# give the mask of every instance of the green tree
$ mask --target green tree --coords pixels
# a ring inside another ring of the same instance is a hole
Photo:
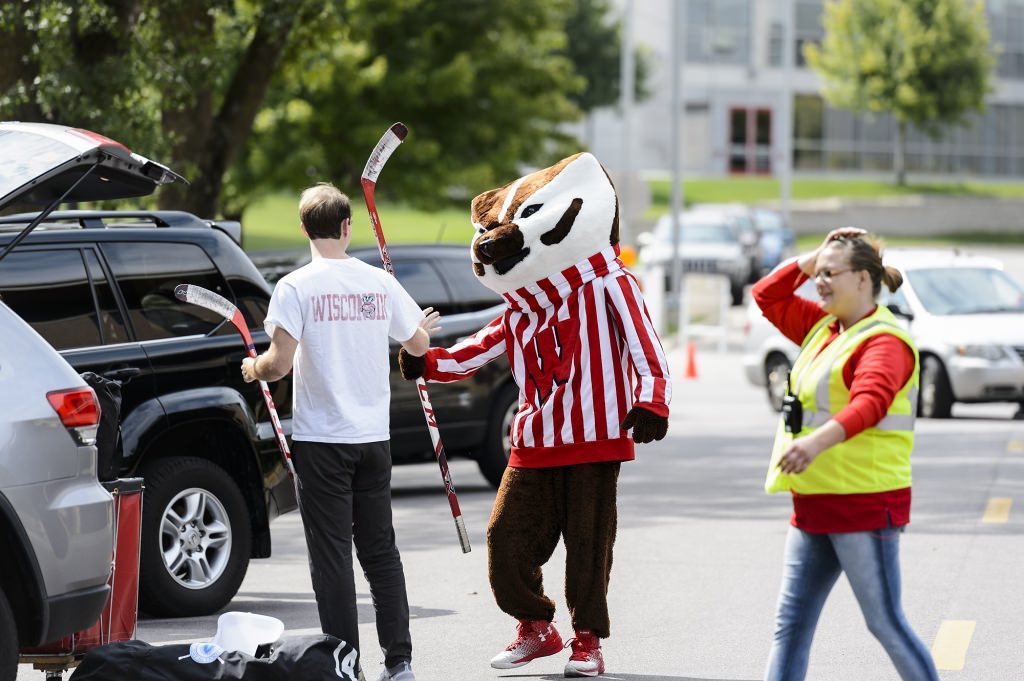
[[[567,39],[566,54],[576,67],[577,72],[584,78],[585,88],[570,97],[582,111],[589,112],[597,108],[618,104],[621,91],[620,63],[622,47],[622,22],[614,18],[609,0],[574,0],[565,24]],[[638,101],[648,98],[647,80],[650,72],[649,56],[646,51],[638,49],[635,54],[634,95]]]
[[[304,29],[315,49],[287,56],[256,127],[247,156],[235,169],[241,199],[257,191],[300,186],[326,178],[353,192],[367,156],[386,127],[398,119],[410,127],[410,138],[380,184],[380,191],[428,208],[455,200],[463,201],[478,191],[520,173],[522,164],[544,164],[578,147],[560,128],[561,123],[578,119],[580,111],[570,98],[585,86],[566,53],[565,21],[573,4],[567,0],[393,0],[385,13],[374,0],[352,0],[339,20]]]
[[[608,11],[602,0],[177,0],[0,0],[0,118],[54,122],[95,129],[170,165],[193,181],[190,187],[166,187],[157,194],[157,204],[207,215],[238,214],[256,192],[300,186],[326,178],[352,190],[368,153],[388,124],[401,119],[413,130],[399,165],[389,171],[381,190],[428,206],[468,195],[518,173],[522,164],[542,164],[579,146],[560,127],[580,117],[586,81],[577,71],[588,66],[586,54],[571,55],[566,30],[573,12],[586,5]]]
[[[826,36],[821,46],[807,45],[804,52],[808,62],[824,79],[824,98],[834,106],[861,112],[890,112],[897,123],[894,166],[898,185],[905,185],[905,145],[907,125],[911,124],[935,138],[950,126],[966,122],[970,113],[984,109],[986,96],[991,90],[992,55],[983,3],[975,0],[838,0],[826,3],[823,20]]]
[[[193,181],[189,188],[170,186],[158,193],[158,204],[206,215],[216,215],[225,174],[246,143],[253,122],[295,25],[315,20],[317,11],[332,5],[326,0],[73,0],[6,0],[0,4],[0,117],[59,123],[95,129],[168,163]]]

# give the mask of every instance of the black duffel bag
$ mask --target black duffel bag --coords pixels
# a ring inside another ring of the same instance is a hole
[[[74,681],[199,681],[226,680],[271,681],[357,681],[354,670],[358,656],[352,646],[332,636],[321,634],[316,635],[284,637],[270,646],[262,646],[255,656],[236,651],[226,651],[210,662],[198,663],[191,657],[189,644],[155,646],[136,640],[110,644],[89,650],[70,678]],[[266,649],[267,655],[260,655]]]

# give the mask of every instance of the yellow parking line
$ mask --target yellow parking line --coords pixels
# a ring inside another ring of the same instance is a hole
[[[986,509],[982,519],[982,523],[1004,523],[1008,522],[1012,502],[1012,498],[989,498]]]
[[[1007,447],[1007,451],[1013,453],[1024,453],[1024,440],[1014,439],[1008,441]]]
[[[931,651],[937,670],[962,670],[965,664],[967,652],[976,626],[976,621],[968,620],[944,620],[941,624]]]

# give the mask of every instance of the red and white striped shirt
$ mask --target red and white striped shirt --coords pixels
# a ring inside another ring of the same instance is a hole
[[[633,442],[619,426],[635,404],[667,418],[672,387],[666,359],[633,275],[622,265],[617,247],[610,247],[559,274],[504,295],[509,305],[503,315],[469,338],[449,349],[432,348],[427,352],[425,378],[438,383],[463,379],[502,354],[508,354],[514,378],[520,388],[520,408],[512,424],[512,451],[509,465],[527,468],[634,459]]]

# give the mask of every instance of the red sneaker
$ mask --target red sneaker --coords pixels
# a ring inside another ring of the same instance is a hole
[[[539,620],[532,621],[520,620],[517,629],[517,637],[505,650],[491,659],[491,667],[499,669],[510,669],[520,667],[537,658],[548,656],[560,652],[563,647],[562,640],[557,631],[550,622]]]
[[[600,639],[589,630],[579,630],[569,643],[572,648],[572,654],[564,670],[564,677],[593,677],[605,672],[605,667],[600,646]]]

